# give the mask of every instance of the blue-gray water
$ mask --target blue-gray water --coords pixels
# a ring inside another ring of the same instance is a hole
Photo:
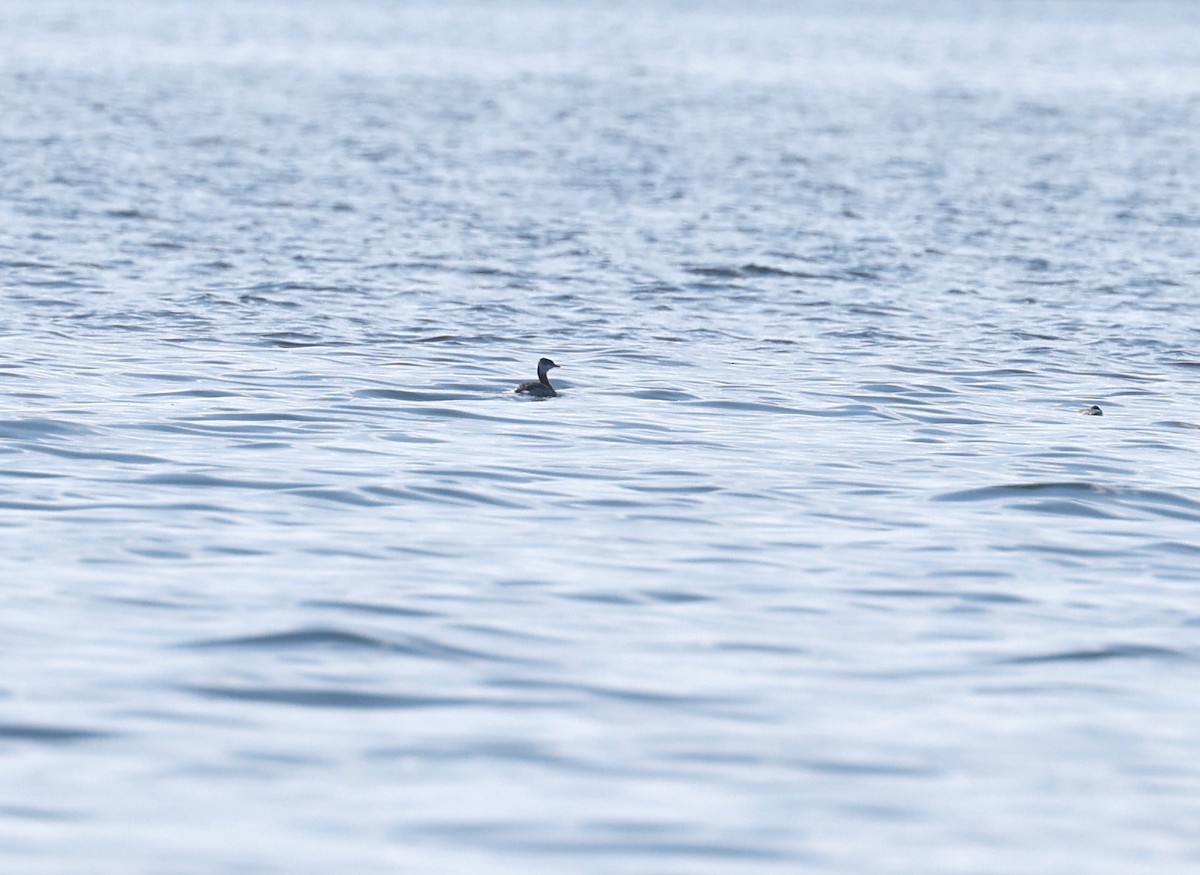
[[[1200,7],[1193,3],[628,4],[4,0],[0,27],[0,871],[19,873],[1071,873],[1193,872],[1200,866],[1200,320]],[[511,394],[542,354],[557,359],[560,397],[538,402]]]

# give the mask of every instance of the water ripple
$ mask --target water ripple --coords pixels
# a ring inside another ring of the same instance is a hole
[[[963,502],[1007,501],[1014,507],[1050,513],[1106,518],[1121,516],[1116,510],[1135,510],[1159,516],[1200,522],[1200,501],[1162,490],[1135,489],[1082,482],[1031,482],[982,487],[946,492],[933,496],[932,501]],[[1045,498],[1041,501],[1024,501],[1030,497]]]
[[[1195,661],[1191,655],[1175,649],[1150,645],[1128,644],[1112,644],[1090,649],[1083,649],[1044,654],[1017,656],[1002,660],[1006,663],[1019,665],[1028,664],[1090,662],[1095,662],[1115,660]]]
[[[0,740],[23,741],[45,744],[67,744],[109,738],[114,736],[112,732],[72,727],[10,723],[0,723]]]
[[[339,689],[195,685],[181,687],[182,691],[201,697],[263,704],[296,706],[308,708],[356,710],[410,710],[475,707],[507,709],[545,707],[545,703],[521,700],[479,697],[381,694]]]
[[[383,616],[395,616],[421,618],[441,616],[440,612],[385,604],[376,604],[335,600],[322,599],[305,601],[300,604],[307,607],[322,608],[360,613],[375,614]]]
[[[410,636],[382,638],[333,628],[311,627],[265,634],[195,641],[180,645],[188,648],[219,649],[281,650],[318,648],[363,649],[441,660],[479,660],[491,662],[510,661],[498,655],[447,645],[425,638]]]

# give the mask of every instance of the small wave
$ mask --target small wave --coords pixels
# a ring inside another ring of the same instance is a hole
[[[50,419],[33,418],[20,420],[0,420],[0,438],[15,439],[35,439],[51,437],[74,436],[88,435],[93,433],[91,429],[76,423]]]
[[[474,480],[488,480],[504,483],[529,483],[533,479],[528,471],[516,471],[481,468],[428,467],[421,470],[422,475],[433,477],[440,477],[463,478]]]
[[[191,558],[191,554],[183,551],[162,549],[138,548],[126,548],[127,552],[132,555],[154,560],[177,561],[185,560]]]
[[[29,480],[40,480],[59,479],[64,477],[64,474],[38,471],[0,470],[0,476],[4,477]]]
[[[237,298],[238,302],[244,304],[265,305],[278,306],[290,309],[298,308],[300,304],[294,301],[282,301],[250,293],[244,293]]]
[[[933,777],[938,775],[940,771],[926,767],[879,762],[818,759],[803,761],[802,766],[814,772],[838,775],[861,776],[903,777]]]
[[[387,643],[376,638],[335,629],[313,628],[251,636],[202,640],[182,645],[189,648],[216,648],[283,649],[297,647],[320,647],[359,648],[385,650],[390,649]]]
[[[321,608],[390,616],[421,618],[442,616],[442,614],[432,611],[389,605],[333,600],[311,600],[300,603],[306,607]]]
[[[447,401],[470,400],[478,396],[460,392],[419,391],[394,389],[366,389],[354,392],[354,397],[429,403]]]
[[[607,760],[593,763],[556,753],[530,741],[479,741],[459,745],[449,746],[444,745],[393,747],[372,750],[367,755],[373,759],[388,759],[432,761],[440,760],[451,762],[466,758],[471,761],[490,760],[528,764],[561,769],[571,773],[615,774],[619,770]]]
[[[84,815],[80,813],[32,806],[18,805],[0,805],[0,818],[6,818],[35,821],[73,821],[86,819]]]
[[[481,698],[461,697],[411,696],[370,693],[356,691],[313,688],[189,686],[184,686],[181,690],[200,697],[266,704],[287,705],[323,709],[370,710],[398,710],[465,707],[485,705],[491,707],[513,706],[511,702],[496,702]]]
[[[9,269],[34,270],[41,270],[52,271],[60,269],[60,265],[56,263],[21,260],[0,260],[0,268]]]
[[[222,390],[202,389],[192,389],[167,392],[144,393],[138,397],[145,398],[191,398],[210,399],[217,398],[238,397],[240,393]]]
[[[1159,490],[1129,489],[1083,482],[1063,482],[1006,484],[951,491],[934,496],[931,500],[949,502],[976,502],[1021,500],[1011,503],[1016,508],[1049,514],[1101,518],[1123,518],[1116,510],[1142,512],[1156,516],[1200,522],[1200,501]]]
[[[140,454],[94,450],[70,450],[55,446],[39,445],[35,448],[42,453],[60,458],[115,462],[123,464],[145,465],[166,464],[169,460],[165,458]]]
[[[526,505],[463,489],[440,486],[423,486],[415,485],[409,488],[413,497],[449,504],[480,504],[508,508],[522,508]]]
[[[169,434],[257,438],[268,436],[293,436],[303,432],[302,428],[290,428],[273,425],[213,425],[181,422],[167,423],[145,422],[137,426],[142,431]]]
[[[365,497],[355,490],[326,487],[306,487],[292,490],[293,494],[339,504],[361,507],[375,507],[385,504],[385,502],[375,501]]]
[[[405,408],[405,414],[417,414],[423,417],[435,417],[445,419],[456,419],[492,422],[518,425],[523,424],[525,420],[509,417],[504,417],[470,412],[448,407],[434,407],[424,406],[418,407]],[[523,397],[514,393],[509,389],[505,391],[506,396],[511,395],[514,400],[519,400]]]
[[[417,636],[405,636],[399,639],[381,638],[333,628],[313,627],[247,636],[203,640],[183,644],[184,648],[207,649],[223,649],[280,650],[300,648],[321,648],[364,649],[448,661],[461,661],[472,660],[494,662],[510,661],[497,655],[447,645]]]
[[[1102,487],[1087,482],[1061,482],[1039,483],[1034,482],[996,485],[948,492],[935,496],[932,500],[950,502],[968,502],[993,500],[1017,496],[1023,497],[1032,494],[1045,494],[1063,497],[1101,495],[1107,491]]]
[[[57,726],[22,724],[13,724],[0,724],[0,740],[12,740],[48,744],[62,744],[88,741],[112,737],[114,733],[96,730]]]
[[[178,486],[196,488],[226,488],[256,490],[277,491],[314,488],[315,484],[299,482],[256,480],[243,480],[215,477],[209,475],[182,472],[178,473],[149,475],[136,481],[148,485]]]
[[[472,844],[480,844],[498,851],[543,855],[560,855],[569,859],[628,856],[638,858],[693,858],[697,861],[740,861],[744,863],[773,863],[798,860],[796,854],[765,847],[760,842],[738,843],[715,840],[706,836],[693,838],[686,833],[677,835],[674,827],[637,823],[611,823],[583,822],[583,834],[571,834],[560,837],[547,837],[545,826],[527,827],[504,823],[435,824],[424,827],[420,831],[451,837],[459,841],[469,836]]]
[[[642,594],[653,601],[670,604],[685,604],[712,601],[712,597],[696,593],[680,591],[656,590],[644,590]]]
[[[568,594],[564,597],[572,600],[597,603],[598,604],[629,606],[641,603],[640,600],[627,594],[616,592],[578,592]]]
[[[1083,649],[1044,654],[1017,656],[1002,660],[1003,663],[1016,665],[1067,662],[1095,662],[1122,659],[1191,660],[1191,655],[1174,649],[1150,645],[1126,644],[1117,644],[1088,649]]]
[[[983,604],[1031,604],[1029,599],[1008,593],[988,591],[960,591],[914,588],[857,588],[849,591],[856,594],[870,597],[912,599],[950,599]]]
[[[636,492],[652,494],[706,494],[723,491],[721,487],[703,484],[672,486],[641,484],[623,484],[623,488]]]
[[[195,423],[217,421],[250,422],[320,422],[324,423],[332,420],[328,417],[303,414],[286,413],[275,411],[267,411],[254,413],[244,412],[240,413],[230,412],[188,417],[182,421]]]
[[[605,591],[585,591],[566,594],[562,597],[572,600],[604,604],[630,606],[653,603],[668,604],[686,604],[713,601],[713,596],[681,591],[653,590],[646,590],[636,593]]]
[[[683,268],[688,273],[706,279],[749,279],[766,277],[796,279],[818,279],[823,280],[840,278],[844,273],[856,278],[867,278],[854,271],[818,272],[788,269],[773,265],[751,262],[734,266],[704,265],[694,265]]]
[[[811,411],[790,407],[760,402],[732,401],[716,401],[698,401],[688,402],[689,406],[746,412],[754,412],[792,414],[811,414]]]
[[[105,217],[117,219],[137,219],[151,221],[159,221],[160,217],[142,211],[136,208],[126,208],[124,209],[111,209],[101,212]]]
[[[1125,515],[1110,512],[1090,505],[1084,502],[1061,500],[1048,500],[1046,501],[1020,502],[1011,505],[1016,509],[1059,516],[1066,516],[1096,519],[1124,519]]]
[[[637,390],[624,393],[620,393],[628,397],[649,400],[676,401],[690,401],[697,400],[696,396],[686,392],[673,390],[657,389],[649,389],[647,390]]]
[[[615,700],[630,704],[679,707],[692,706],[720,706],[736,704],[732,699],[704,696],[695,696],[673,692],[604,686],[591,684],[521,678],[489,680],[485,685],[499,688],[529,690],[542,690],[563,693],[575,693],[595,698]]]

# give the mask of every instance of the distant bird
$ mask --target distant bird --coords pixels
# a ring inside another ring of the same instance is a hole
[[[1092,405],[1089,407],[1079,410],[1079,413],[1083,415],[1098,416],[1102,416],[1103,413],[1100,407],[1096,405]]]
[[[558,367],[552,360],[542,357],[537,364],[538,381],[522,382],[513,392],[531,395],[537,397],[555,397],[557,393],[550,383],[547,375],[549,370]]]

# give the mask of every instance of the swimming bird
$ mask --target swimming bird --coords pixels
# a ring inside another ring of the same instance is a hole
[[[1079,410],[1079,414],[1085,415],[1102,416],[1103,413],[1100,407],[1096,405],[1092,405],[1089,407]]]
[[[548,380],[548,371],[559,366],[549,359],[544,357],[539,360],[537,367],[538,381],[523,382],[515,388],[514,392],[531,395],[537,397],[555,397],[557,393]]]

